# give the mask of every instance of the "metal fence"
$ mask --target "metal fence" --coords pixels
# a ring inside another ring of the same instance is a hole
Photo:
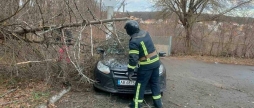
[[[153,36],[151,37],[153,41],[153,42],[155,45],[157,51],[160,52],[164,52],[169,56],[171,54],[171,50],[172,36]]]

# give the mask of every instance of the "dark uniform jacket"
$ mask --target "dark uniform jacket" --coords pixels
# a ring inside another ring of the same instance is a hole
[[[145,60],[140,61],[139,59],[148,55],[149,54],[154,52],[155,51],[155,47],[150,36],[148,32],[141,30],[137,33],[133,33],[135,34],[131,35],[131,38],[129,42],[129,58],[128,71],[134,71],[135,68],[139,66],[139,69],[146,70],[156,68],[160,66],[160,63],[158,54],[155,55],[149,58],[145,58],[147,59]]]

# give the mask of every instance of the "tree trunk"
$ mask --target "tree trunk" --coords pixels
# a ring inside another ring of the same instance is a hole
[[[190,25],[186,25],[185,27],[186,35],[185,48],[186,46],[186,54],[189,55],[190,55],[192,51],[191,42],[192,28]]]

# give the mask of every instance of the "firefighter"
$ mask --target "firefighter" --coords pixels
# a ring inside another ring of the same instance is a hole
[[[153,98],[154,106],[158,108],[162,108],[161,95],[159,81],[159,67],[161,63],[160,62],[159,57],[155,49],[154,45],[150,36],[148,32],[143,30],[140,30],[138,22],[133,20],[129,20],[125,23],[124,27],[127,33],[131,38],[129,42],[129,54],[128,75],[128,80],[133,80],[131,79],[134,74],[134,71],[137,67],[137,78],[135,86],[135,96],[132,103],[128,106],[131,108],[140,108],[143,101],[145,89],[148,83],[151,85],[152,96]]]

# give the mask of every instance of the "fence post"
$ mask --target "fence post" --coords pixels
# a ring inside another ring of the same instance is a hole
[[[168,52],[168,56],[172,55],[171,54],[171,50],[172,42],[172,36],[169,37]]]

